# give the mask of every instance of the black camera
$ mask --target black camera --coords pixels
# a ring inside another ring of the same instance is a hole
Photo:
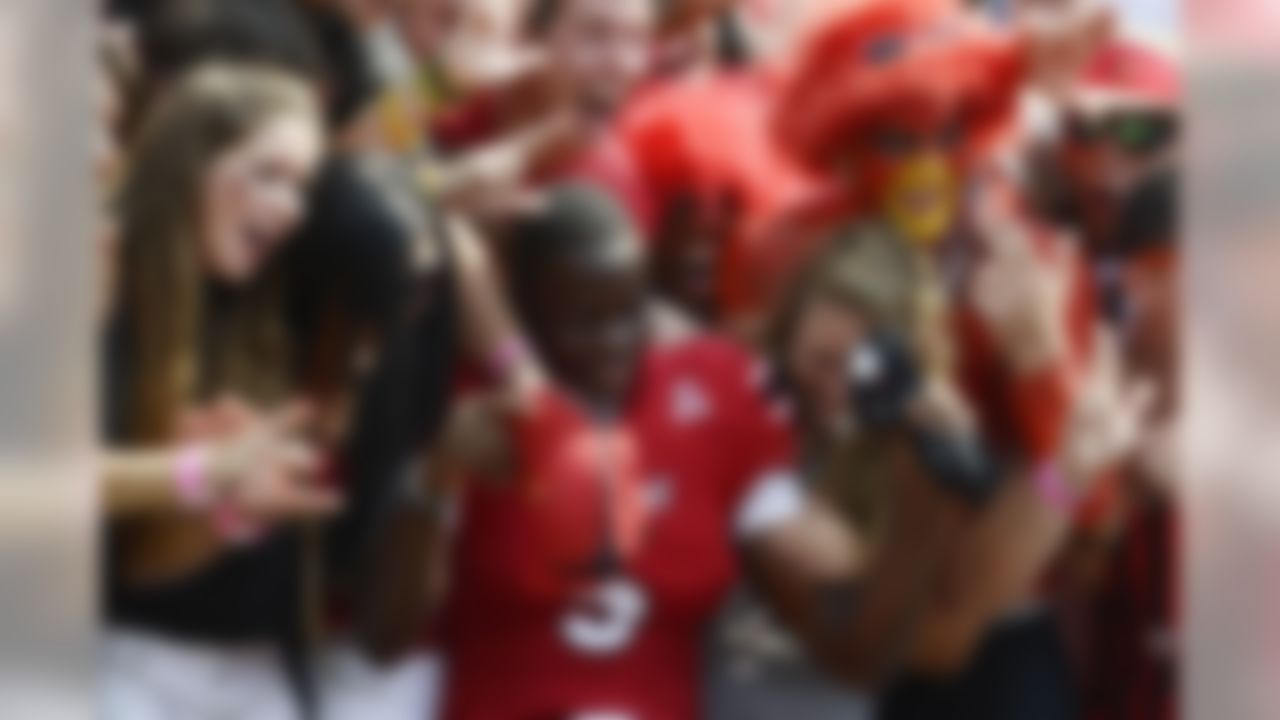
[[[873,432],[904,432],[923,467],[945,488],[975,505],[985,503],[999,486],[1002,474],[995,457],[978,436],[947,431],[919,422],[910,411],[911,404],[921,391],[923,383],[922,373],[907,344],[894,334],[881,331],[864,338],[850,354],[847,363],[852,408],[861,426]]]

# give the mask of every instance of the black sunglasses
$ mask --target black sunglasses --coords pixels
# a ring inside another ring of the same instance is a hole
[[[1070,113],[1066,119],[1066,130],[1071,140],[1081,143],[1105,143],[1136,156],[1147,156],[1167,148],[1176,140],[1179,132],[1178,116],[1163,110],[1118,110],[1098,116],[1087,116],[1077,113]]]

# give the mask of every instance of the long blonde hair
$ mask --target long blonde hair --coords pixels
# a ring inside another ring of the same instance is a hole
[[[864,317],[872,325],[890,331],[907,343],[926,377],[949,376],[954,362],[942,281],[929,259],[881,226],[871,223],[854,223],[832,233],[829,246],[808,266],[782,303],[770,329],[769,350],[783,364],[797,325],[806,309],[817,300],[832,301]],[[834,503],[875,545],[884,531],[890,494],[889,487],[903,459],[877,435],[856,433],[817,449],[815,492]]]
[[[182,409],[210,388],[234,390],[259,401],[283,391],[288,371],[277,274],[270,268],[235,295],[235,301],[214,321],[205,297],[208,288],[200,263],[200,228],[203,216],[203,185],[209,169],[218,158],[270,120],[288,112],[319,118],[316,100],[304,83],[282,72],[255,67],[215,64],[196,69],[173,87],[148,116],[133,153],[121,198],[118,316],[126,355],[124,433],[133,441],[161,441],[173,436]]]

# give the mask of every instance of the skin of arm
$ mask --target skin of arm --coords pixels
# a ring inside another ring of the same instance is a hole
[[[102,497],[109,518],[120,518],[155,513],[176,513],[183,509],[172,479],[180,451],[173,448],[155,448],[157,449],[109,450],[102,461]]]
[[[832,511],[816,504],[795,520],[775,528],[743,547],[754,584],[775,614],[827,672],[855,687],[874,688],[890,677],[912,641],[915,622],[926,601],[926,593],[934,583],[941,560],[964,513],[962,507],[924,477],[905,447],[897,448],[895,460],[897,467],[886,534],[876,551],[868,554],[850,527]]]
[[[947,675],[964,668],[993,619],[1026,595],[1050,564],[1058,558],[1073,533],[1074,515],[1070,508],[1045,499],[1033,474],[1048,466],[1042,464],[1020,471],[964,531],[935,592],[912,654],[913,665],[922,672]],[[1152,396],[1148,385],[1122,377],[1112,353],[1102,349],[1085,372],[1077,378],[1065,437],[1052,458],[1061,482],[1073,489],[1077,498],[1083,497],[1100,476],[1133,450],[1139,427],[1148,414]]]
[[[518,212],[522,204],[533,202],[532,195],[524,187],[525,177],[543,158],[573,136],[573,121],[564,115],[553,115],[548,118],[535,121],[507,135],[452,158],[432,160],[423,170],[422,181],[443,205],[456,211],[481,216],[507,211]]]
[[[1069,516],[1045,503],[1032,482],[1025,477],[1006,483],[990,505],[962,531],[953,556],[948,559],[923,615],[910,652],[910,662],[914,670],[933,675],[948,675],[962,670],[971,658],[993,620],[1028,591],[1061,547],[1070,529]]]
[[[957,540],[955,556],[950,559],[912,652],[913,665],[920,671],[938,674],[955,673],[967,663],[991,621],[1024,596],[1068,543],[1074,528],[1074,513],[1045,500],[1030,474],[1038,470],[1024,470],[1020,476],[1012,479]],[[1102,473],[1132,449],[1137,429],[1150,404],[1149,388],[1140,383],[1126,384],[1116,375],[1113,363],[1099,357],[1081,383],[1066,440],[1056,456],[1057,471],[1080,498]]]
[[[521,342],[523,335],[508,304],[490,251],[475,232],[465,223],[456,220],[452,225],[451,239],[457,264],[459,303],[467,347],[474,357],[487,361],[502,353],[504,343]],[[522,353],[506,370],[505,377],[499,378],[502,390],[516,399],[527,398],[546,385],[548,378],[532,353]]]

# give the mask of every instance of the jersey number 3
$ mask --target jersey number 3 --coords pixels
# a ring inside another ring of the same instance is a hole
[[[626,578],[615,578],[600,583],[583,591],[562,617],[560,623],[561,636],[570,647],[585,655],[605,657],[623,652],[633,641],[648,612],[648,598],[640,586]]]

